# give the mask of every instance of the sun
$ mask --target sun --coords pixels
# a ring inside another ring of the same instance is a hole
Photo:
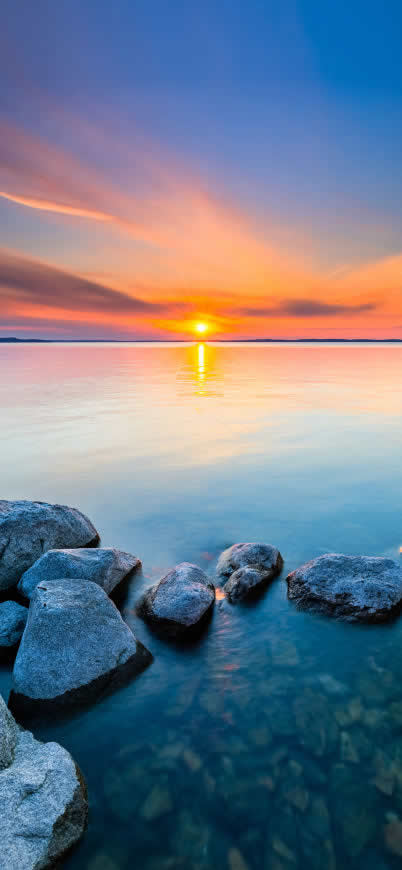
[[[195,330],[199,335],[205,334],[208,330],[208,325],[204,322],[197,322],[195,325]]]

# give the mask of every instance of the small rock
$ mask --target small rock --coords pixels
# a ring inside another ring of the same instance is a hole
[[[224,593],[227,599],[233,603],[242,600],[259,592],[270,577],[253,567],[245,566],[233,572],[224,587]]]
[[[137,606],[137,611],[141,617],[156,627],[163,629],[169,634],[178,635],[191,631],[200,626],[212,609],[215,599],[215,589],[212,583],[205,574],[198,566],[184,562],[174,568],[154,586],[149,589],[142,598]]]
[[[384,837],[386,848],[395,855],[402,857],[402,821],[399,819],[393,819],[386,824],[384,828]]]
[[[97,583],[109,595],[116,586],[141,566],[140,560],[135,556],[114,548],[79,548],[77,549],[53,549],[49,550],[35,562],[33,566],[24,573],[18,585],[19,592],[30,600],[36,586],[40,583],[65,578],[79,578]]]
[[[23,634],[28,615],[28,609],[20,605],[14,601],[7,601],[0,604],[0,647],[10,648],[16,645],[20,640]]]
[[[257,572],[261,577],[260,581],[265,580],[266,582],[278,575],[282,569],[283,565],[283,560],[279,551],[274,546],[258,543],[238,543],[223,551],[219,558],[216,571],[219,577],[228,579],[235,572],[244,568],[252,569]],[[253,579],[251,576],[244,575],[244,579],[238,584],[246,588],[249,583],[252,589],[258,577]]]
[[[340,735],[340,755],[343,762],[359,763],[360,759],[359,755],[353,742],[352,738],[348,732],[342,731]]]
[[[230,848],[228,854],[228,864],[229,870],[248,870],[248,865],[245,860],[240,851],[236,848]]]
[[[183,759],[185,763],[191,772],[196,772],[200,769],[202,765],[202,761],[198,754],[197,754],[192,750],[188,748],[183,753]]]
[[[173,804],[169,790],[165,787],[155,785],[149,794],[145,802],[140,811],[142,818],[148,822],[153,821],[170,812],[173,810]]]

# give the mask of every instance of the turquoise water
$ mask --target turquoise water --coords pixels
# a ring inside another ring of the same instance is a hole
[[[35,723],[36,736],[58,740],[72,752],[88,781],[91,822],[83,841],[64,864],[75,870],[115,870],[119,868],[206,870],[286,870],[292,868],[391,868],[399,865],[402,848],[402,702],[401,695],[402,619],[388,626],[349,626],[299,612],[286,599],[285,574],[307,559],[328,551],[390,555],[399,561],[402,542],[402,346],[333,345],[57,345],[0,347],[2,424],[0,434],[2,497],[42,499],[75,505],[90,515],[105,543],[132,551],[143,560],[143,576],[134,579],[119,602],[124,617],[156,659],[137,680],[88,710],[59,721]],[[197,643],[183,647],[158,639],[135,615],[135,603],[142,590],[178,561],[194,561],[213,574],[216,557],[225,546],[240,540],[258,540],[278,545],[286,562],[284,572],[256,603],[232,606],[218,599],[211,623]],[[7,697],[11,670],[5,664],[0,672],[0,691]]]

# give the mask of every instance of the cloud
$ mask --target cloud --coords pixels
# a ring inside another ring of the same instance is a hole
[[[26,259],[6,251],[0,251],[0,314],[4,315],[8,310],[24,313],[29,306],[33,317],[36,309],[39,316],[39,310],[48,308],[53,311],[56,318],[58,310],[73,312],[119,316],[142,315],[160,315],[186,309],[182,302],[155,302],[142,299],[74,274],[64,271],[42,262]]]
[[[376,310],[378,304],[370,302],[361,303],[350,305],[339,303],[328,303],[306,298],[308,299],[287,299],[281,300],[278,304],[268,307],[241,307],[234,310],[235,315],[242,317],[261,317],[265,318],[274,317],[293,317],[300,318],[323,317],[330,317],[340,315],[351,315]]]

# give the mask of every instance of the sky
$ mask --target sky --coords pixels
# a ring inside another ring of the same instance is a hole
[[[168,0],[3,0],[0,52],[0,334],[20,337],[156,339],[191,338],[200,322],[209,338],[402,338],[402,8],[398,0],[353,0],[280,0]]]

